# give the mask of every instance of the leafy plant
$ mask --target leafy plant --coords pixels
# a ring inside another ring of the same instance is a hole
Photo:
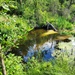
[[[23,70],[23,64],[21,63],[22,59],[21,57],[15,56],[13,55],[15,54],[10,54],[6,56],[5,59],[5,63],[6,67],[7,75],[24,75],[25,73]]]
[[[44,61],[43,62],[40,62],[33,57],[32,59],[31,58],[29,62],[27,62],[27,64],[25,64],[25,71],[27,75],[30,75],[31,74],[31,75],[35,75],[36,73],[37,75],[57,75],[58,74],[58,75],[63,75],[63,74],[68,75],[69,74],[69,75],[74,75],[75,72],[74,71],[75,71],[75,68],[73,67],[73,63],[72,62],[70,62],[70,58],[68,58],[66,59],[65,57],[62,57],[62,55],[56,59],[48,62],[44,62]],[[75,63],[75,62],[74,63]]]

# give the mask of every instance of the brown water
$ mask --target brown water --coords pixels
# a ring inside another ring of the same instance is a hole
[[[50,31],[49,30],[48,31],[43,29],[33,30],[29,32],[29,34],[27,35],[27,39],[25,41],[23,39],[20,41],[21,43],[20,43],[19,47],[23,52],[22,52],[25,55],[26,55],[28,50],[32,47],[34,50],[39,50],[41,46],[42,47],[44,45],[44,43],[53,43],[53,41],[55,40],[55,38],[58,34],[56,34],[58,32]],[[50,32],[48,33],[48,32]],[[47,33],[47,34],[46,34]],[[49,34],[50,33],[50,34]],[[44,35],[45,34],[45,35]]]
[[[56,45],[58,41],[67,39],[71,36],[59,36],[58,32],[56,32],[52,30],[50,30],[38,29],[30,31],[28,35],[27,34],[27,39],[26,40],[22,39],[21,38],[20,44],[18,49],[16,49],[14,50],[18,52],[18,54],[21,54],[24,58],[25,61],[27,61],[28,57],[31,57],[35,55],[36,52],[37,54],[38,50],[39,52],[40,50],[43,55],[43,59],[46,60],[50,60],[48,59],[53,58],[52,53],[54,52],[55,48]]]

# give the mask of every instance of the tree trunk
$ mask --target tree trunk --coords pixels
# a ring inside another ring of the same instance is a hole
[[[3,57],[2,54],[1,47],[1,43],[0,46],[0,53],[1,63],[2,67],[3,75],[6,75],[6,70]]]
[[[22,5],[22,0],[20,0],[20,4]]]

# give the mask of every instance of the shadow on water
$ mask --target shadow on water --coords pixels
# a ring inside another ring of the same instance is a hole
[[[19,43],[20,43],[19,46],[19,48],[13,48],[12,52],[13,50],[15,54],[22,55],[25,62],[29,61],[28,60],[28,58],[32,58],[32,56],[35,56],[35,58],[40,59],[44,59],[42,60],[48,61],[54,58],[54,56],[52,56],[53,53],[55,49],[56,44],[61,40],[67,39],[69,37],[67,36],[63,36],[65,37],[61,36],[62,37],[59,36],[58,36],[57,32],[56,32],[52,30],[39,29],[35,29],[31,31],[30,31],[28,35],[27,34],[27,39],[26,40],[22,39],[21,39]],[[39,56],[40,53],[40,58]]]

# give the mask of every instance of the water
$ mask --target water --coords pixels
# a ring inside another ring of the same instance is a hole
[[[41,45],[40,46],[40,42],[38,47],[37,44],[32,45],[34,46],[30,46],[29,45],[28,50],[26,55],[24,55],[24,61],[26,62],[29,56],[31,58],[33,56],[38,55],[38,54],[40,50],[41,55],[40,59],[42,56],[43,60],[47,61],[53,58],[52,54],[54,50],[54,47],[56,43],[55,41],[50,42],[50,40],[47,41]],[[37,57],[38,59],[38,56]]]
[[[60,42],[59,41],[58,47],[61,48],[65,53],[66,51],[69,56],[73,56],[74,58],[75,54],[75,37],[71,37],[69,39],[72,41],[68,42],[62,42],[64,41]]]
[[[48,30],[48,31],[44,29],[38,29],[30,31],[28,35],[27,34],[27,39],[26,40],[22,39],[21,39],[20,43],[19,48],[14,51],[18,51],[16,52],[23,56],[24,61],[27,62],[29,58],[33,58],[31,57],[35,56],[35,58],[39,59],[43,59],[44,61],[48,61],[54,58],[53,54],[55,50],[55,47],[57,43],[57,41],[66,39],[69,37],[67,36],[58,36],[57,32],[56,32],[52,30]],[[39,56],[40,54],[40,58]]]

